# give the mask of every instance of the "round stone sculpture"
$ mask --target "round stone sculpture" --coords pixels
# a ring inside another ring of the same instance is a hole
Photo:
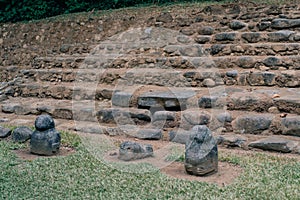
[[[185,150],[185,169],[188,174],[199,176],[204,176],[216,173],[218,170],[218,151],[217,144],[215,140],[212,135],[211,131],[204,125],[197,125],[199,126],[194,126],[188,139],[186,143]]]
[[[55,126],[54,121],[52,117],[48,115],[41,115],[36,119],[35,124],[36,130],[32,133],[30,143],[30,149],[31,153],[41,155],[53,155],[59,152],[60,145],[61,139],[60,133],[55,129]]]
[[[40,115],[40,117],[39,115],[35,121],[35,126],[36,130],[42,131],[50,129],[55,128],[55,123],[53,119],[50,115]]]

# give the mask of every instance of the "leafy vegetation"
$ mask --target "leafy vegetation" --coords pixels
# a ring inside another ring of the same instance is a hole
[[[74,154],[64,157],[49,157],[39,158],[32,161],[20,160],[11,149],[20,148],[24,148],[24,146],[6,141],[0,141],[0,199],[281,199],[300,199],[300,163],[296,159],[273,156],[261,153],[255,153],[241,156],[226,152],[220,152],[220,160],[236,164],[244,168],[244,172],[240,176],[233,184],[223,187],[219,187],[214,184],[176,179],[168,177],[150,165],[146,166],[154,169],[150,172],[146,173],[131,173],[122,171],[107,164],[94,156],[80,144],[78,136],[63,131],[62,138],[65,144],[78,146],[77,150]],[[177,149],[174,149],[173,156],[178,153]],[[138,164],[142,168],[146,164]]]
[[[0,22],[15,22],[20,21],[40,19],[57,15],[61,14],[79,12],[83,11],[100,10],[105,10],[121,8],[134,6],[141,5],[154,4],[152,3],[161,4],[176,2],[173,0],[100,0],[102,1],[94,0],[68,0],[64,1],[60,0],[51,0],[47,1],[41,0],[0,0]],[[181,0],[178,2],[197,2],[194,0]],[[206,0],[197,0],[201,2]]]

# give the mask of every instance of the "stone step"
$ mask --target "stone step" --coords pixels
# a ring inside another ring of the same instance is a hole
[[[202,44],[206,43],[219,44],[229,44],[236,43],[234,44],[240,43],[238,44],[249,43],[269,43],[267,42],[273,43],[296,42],[300,41],[300,36],[298,32],[297,31],[293,31],[289,29],[287,30],[283,30],[268,32],[261,31],[255,32],[232,31],[223,32],[208,34],[201,32],[201,28],[198,34],[195,38],[195,42]],[[300,20],[297,20],[299,24],[298,27],[300,27]]]
[[[163,68],[180,68],[184,69],[189,68],[216,68],[220,69],[229,68],[242,68],[246,69],[253,68],[263,68],[275,70],[280,69],[300,69],[300,56],[296,55],[292,56],[244,56],[245,55],[237,56],[222,56],[212,57],[205,54],[207,56],[200,57],[174,56],[168,57],[159,55],[152,57],[142,55],[130,56],[123,56],[115,57],[106,62],[102,62],[101,57],[88,57],[86,61],[84,57],[44,57],[36,58],[33,64],[33,68],[38,69],[66,68],[73,69],[98,69],[121,68],[156,68],[154,67]],[[217,48],[213,51],[218,55],[223,50]]]
[[[216,108],[225,108],[229,110],[254,111],[258,112],[281,113],[289,113],[300,114],[300,103],[299,98],[300,92],[298,88],[282,88],[231,86],[219,86],[212,88],[165,87],[137,85],[133,86],[124,86],[112,88],[106,87],[99,85],[97,89],[93,89],[92,85],[88,85],[79,87],[68,85],[53,85],[43,86],[36,84],[34,85],[25,85],[19,88],[20,90],[15,92],[15,97],[10,97],[4,102],[8,103],[21,97],[24,102],[31,98],[39,98],[51,100],[54,102],[58,100],[65,100],[74,101],[89,100],[90,102],[107,101],[111,100],[113,106],[126,108],[130,107],[147,109],[152,112],[159,110],[180,111],[191,108],[201,108],[205,109]]]
[[[74,131],[80,135],[84,134],[86,138],[86,133],[97,134],[104,134],[121,138],[124,140],[133,140],[141,142],[146,139],[149,143],[149,139],[154,140],[159,139],[165,141],[171,141],[177,143],[185,144],[189,136],[190,132],[186,130],[178,129],[169,130],[163,129],[152,129],[148,127],[127,125],[109,126],[105,126],[101,125],[97,122],[78,121],[59,119],[55,119],[54,118],[57,130],[62,131]],[[253,150],[260,149],[268,151],[273,151],[284,153],[295,153],[300,154],[300,137],[280,134],[275,136],[263,134],[254,134],[227,132],[222,132],[214,131],[213,134],[218,143],[219,147],[228,148],[240,148],[246,150]],[[36,115],[29,115],[23,116],[12,114],[0,113],[0,125],[3,126],[7,125],[14,126],[27,126],[32,127],[36,118]]]
[[[7,96],[20,97],[29,97],[48,98],[52,98],[54,101],[58,99],[65,99],[69,100],[73,99],[78,100],[94,100],[111,99],[112,95],[115,90],[114,86],[105,85],[90,83],[78,82],[80,83],[58,83],[44,82],[42,83],[27,83],[19,84],[16,86],[7,89],[6,94]]]
[[[2,102],[1,107],[1,112],[10,114],[23,115],[33,115],[48,114],[52,116],[57,119],[61,119],[81,121],[89,121],[93,122],[97,121],[96,115],[97,111],[102,109],[107,108],[111,105],[109,101],[102,101],[80,100],[56,100],[44,98],[42,102],[39,98],[11,98]]]
[[[207,125],[211,130],[219,132],[234,132],[240,134],[261,134],[265,135],[274,134],[279,134],[296,136],[300,136],[300,115],[288,114],[283,115],[279,113],[275,114],[271,113],[261,113],[249,111],[241,111],[227,110],[223,108],[208,108],[190,107],[186,110],[178,111],[154,110],[132,108],[110,107],[110,102],[78,101],[74,101],[58,100],[54,102],[50,99],[45,99],[41,103],[40,99],[34,98],[15,98],[1,103],[1,112],[4,114],[9,114],[21,116],[32,115],[49,114],[56,119],[72,120],[76,123],[83,125],[83,121],[92,122],[99,122],[100,126],[121,126],[127,129],[135,129],[139,127],[143,127],[147,129],[156,129],[171,130],[178,129],[189,130],[196,125]],[[113,128],[111,131],[115,131]]]
[[[30,69],[20,70],[24,81],[29,82],[75,82],[79,84],[80,82],[90,83],[116,85],[133,85],[137,84],[154,85],[170,87],[213,87],[219,85],[266,86],[291,87],[300,87],[300,72],[293,70],[268,70],[268,68],[262,67],[259,69],[232,69],[228,70],[222,69],[168,69],[152,68],[124,69],[108,69],[110,70],[80,69]]]

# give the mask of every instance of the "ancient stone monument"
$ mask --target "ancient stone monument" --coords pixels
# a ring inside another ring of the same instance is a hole
[[[193,127],[192,132],[189,138],[186,143],[185,150],[185,169],[187,173],[192,175],[203,176],[212,174],[218,172],[218,153],[217,144],[213,137],[211,132],[206,125],[199,125]]]
[[[146,144],[145,145],[134,142],[126,141],[120,145],[119,154],[118,158],[121,160],[128,161],[140,159],[153,156],[153,150],[152,145]]]
[[[61,138],[59,132],[55,129],[55,125],[54,121],[52,117],[48,115],[40,115],[37,119],[36,118],[35,125],[36,130],[32,133],[30,144],[30,149],[31,153],[42,155],[53,155],[57,153],[59,151]]]

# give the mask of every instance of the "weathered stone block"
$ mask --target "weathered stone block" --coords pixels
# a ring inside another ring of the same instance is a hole
[[[271,27],[277,29],[286,29],[291,28],[300,27],[300,19],[287,19],[282,18],[278,19],[274,19],[271,24]]]
[[[210,26],[203,26],[198,29],[198,33],[201,35],[212,35],[214,31],[214,28]]]
[[[300,136],[300,116],[293,116],[289,117],[289,116],[287,117],[282,119],[281,123],[282,125],[282,134],[291,135]]]
[[[271,42],[279,42],[288,41],[290,40],[290,36],[294,34],[295,33],[294,31],[282,30],[281,31],[273,32],[268,34],[269,40]]]
[[[0,138],[4,138],[8,137],[11,133],[11,129],[0,126]]]
[[[186,143],[191,133],[191,131],[189,131],[181,129],[176,129],[178,130],[173,130],[169,132],[169,140],[172,142],[183,144],[187,144]]]
[[[249,147],[257,148],[265,150],[274,151],[285,153],[288,153],[295,149],[295,148],[298,144],[298,142],[293,141],[278,137],[270,136],[272,137],[270,137],[253,142],[252,141],[249,145]]]
[[[237,35],[238,34],[234,33],[230,32],[231,33],[219,33],[215,35],[215,40],[220,41],[234,41],[236,39]]]
[[[137,135],[133,135],[137,138],[142,139],[154,140],[158,140],[161,139],[163,135],[162,136],[162,132],[161,129],[141,129],[135,134]]]
[[[242,28],[246,27],[247,24],[243,22],[236,20],[234,20],[229,23],[229,27],[234,30],[242,29]]]
[[[256,43],[262,40],[262,37],[260,33],[252,32],[248,33],[244,33],[240,36],[248,42],[251,43]]]
[[[141,144],[133,142],[128,141],[124,141],[120,146],[119,150],[119,154],[118,158],[121,160],[128,161],[146,158],[147,157],[152,157],[153,155],[153,149],[152,145],[148,144]]]
[[[33,132],[30,128],[24,126],[20,126],[22,127],[19,127],[13,130],[12,135],[12,139],[14,142],[18,142],[22,143],[30,139]]]
[[[112,105],[122,107],[129,107],[130,105],[131,99],[133,94],[132,93],[122,92],[118,91],[118,92],[113,93],[112,100]]]
[[[217,144],[212,135],[211,131],[204,125],[202,126],[195,126],[192,130],[187,142],[185,146],[185,163],[184,163],[187,173],[198,176],[203,176],[215,173],[218,171],[218,151]]]
[[[240,116],[235,119],[232,123],[232,125],[234,132],[240,133],[253,134],[259,134],[263,132],[265,130],[269,129],[270,126],[272,121],[273,117],[272,115],[264,114],[257,115],[253,114],[249,114],[249,115]]]

